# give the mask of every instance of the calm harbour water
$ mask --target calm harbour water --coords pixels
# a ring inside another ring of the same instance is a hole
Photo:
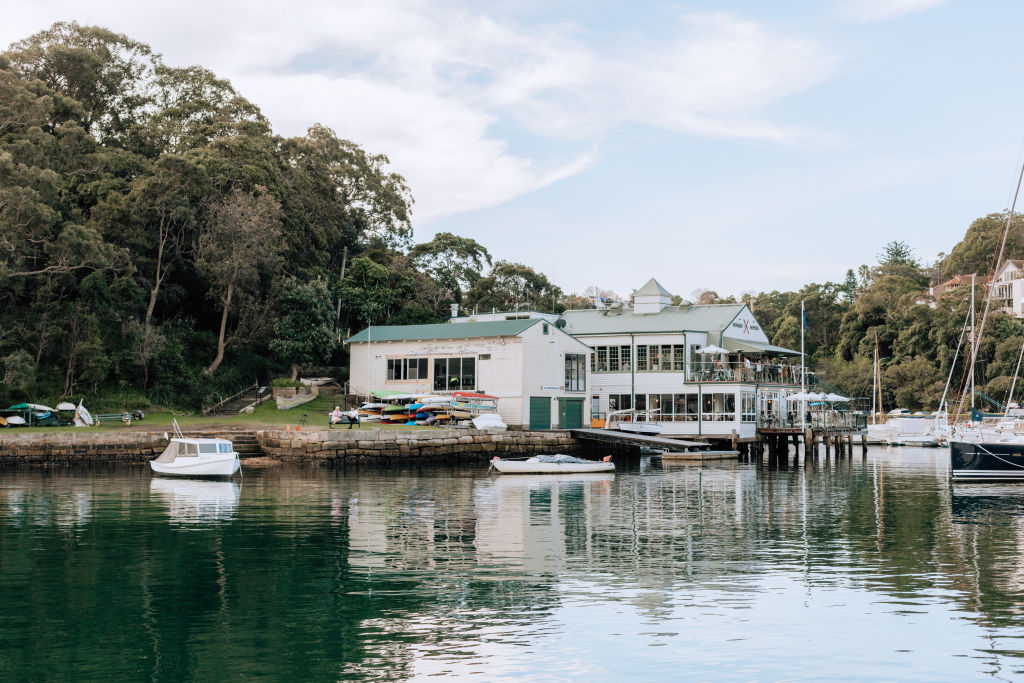
[[[144,467],[78,470],[0,469],[0,679],[229,679],[404,680],[437,676],[532,680],[827,679],[947,680],[1024,679],[1024,486],[949,485],[945,450],[873,449],[868,456],[789,468],[730,462],[701,467],[626,461],[615,475],[489,476],[484,466],[332,470],[286,467],[247,470],[235,483],[156,479]]]

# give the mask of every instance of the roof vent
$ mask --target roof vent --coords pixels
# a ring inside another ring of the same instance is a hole
[[[561,317],[559,317],[554,323],[555,327],[559,329],[564,329],[567,323],[565,319]]]

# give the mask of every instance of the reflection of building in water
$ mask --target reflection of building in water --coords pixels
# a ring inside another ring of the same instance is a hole
[[[238,504],[239,496],[239,485],[233,481],[211,481],[191,479],[172,479],[155,477],[150,484],[150,492],[168,506],[170,519],[180,522],[207,522],[227,520],[231,518]]]
[[[589,557],[591,537],[594,523],[607,518],[614,474],[502,476],[491,482],[480,482],[475,495],[477,517],[476,540],[477,560],[482,563],[513,564],[532,571],[544,572],[561,570],[567,557]]]
[[[332,494],[344,500],[339,506],[347,509],[349,564],[354,567],[402,569],[436,569],[439,556],[447,567],[458,566],[469,559],[474,523],[471,501],[472,479],[465,477],[455,477],[445,480],[430,477],[422,483],[414,473],[405,473],[387,480],[371,476],[356,477],[346,489]]]

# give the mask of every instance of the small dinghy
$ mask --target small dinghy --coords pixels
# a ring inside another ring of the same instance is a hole
[[[552,474],[585,473],[615,471],[615,466],[611,461],[611,456],[607,456],[601,461],[595,461],[578,458],[564,454],[535,456],[525,460],[504,460],[495,456],[491,461],[491,466],[500,473],[535,474]]]

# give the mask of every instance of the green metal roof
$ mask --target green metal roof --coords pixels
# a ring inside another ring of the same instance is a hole
[[[639,314],[627,309],[620,312],[590,309],[566,311],[563,316],[567,322],[565,331],[573,335],[677,332],[686,331],[721,333],[744,308],[745,304],[715,304],[711,305],[669,306],[656,313]]]
[[[510,336],[518,335],[533,325],[545,321],[540,318],[477,322],[412,325],[378,326],[363,330],[349,338],[346,343],[356,343],[396,341],[459,339]]]

